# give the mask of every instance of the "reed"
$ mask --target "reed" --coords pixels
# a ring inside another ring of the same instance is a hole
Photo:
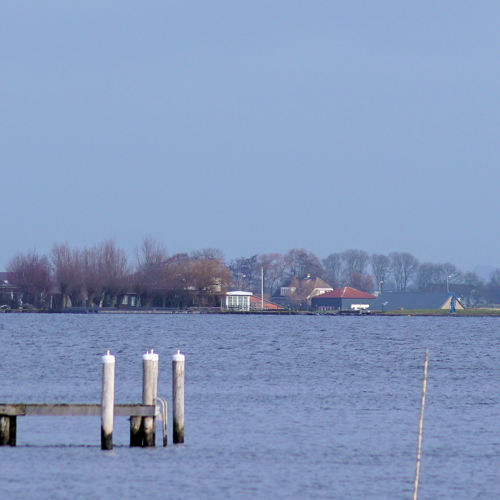
[[[421,405],[418,432],[418,437],[417,454],[415,474],[413,493],[413,500],[417,500],[417,494],[419,481],[419,477],[421,457],[422,432],[423,426],[423,419],[425,402],[426,390],[427,377],[428,359],[428,350],[427,348],[425,354],[424,369],[422,386]]]

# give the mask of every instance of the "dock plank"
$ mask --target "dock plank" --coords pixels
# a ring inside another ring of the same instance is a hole
[[[101,404],[81,404],[71,403],[67,404],[49,403],[27,404],[8,404],[4,403],[0,405],[0,415],[19,416],[101,416]],[[114,404],[114,416],[155,416],[156,410],[154,405],[130,404]]]

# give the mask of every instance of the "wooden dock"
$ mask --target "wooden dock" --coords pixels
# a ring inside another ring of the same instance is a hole
[[[102,413],[102,408],[100,404],[72,404],[44,403],[33,404],[17,403],[0,403],[0,446],[5,445],[16,446],[17,436],[17,417],[24,416],[39,416],[44,417],[55,416],[68,417],[72,416],[87,417],[101,417]],[[122,416],[140,420],[144,417],[156,417],[156,405],[130,404],[114,404],[113,416]],[[131,442],[138,439],[131,435]],[[140,429],[135,433],[140,433]]]
[[[0,404],[0,416],[92,416],[101,417],[101,404],[60,404],[54,403],[26,404],[22,403],[10,404]],[[114,404],[114,416],[139,417],[154,417],[156,412],[155,405],[131,404]]]
[[[167,446],[167,401],[157,395],[158,379],[158,355],[152,350],[142,355],[143,373],[143,391],[142,404],[114,404],[115,356],[108,351],[102,358],[102,388],[100,404],[76,403],[0,403],[0,446],[16,446],[17,432],[17,417],[32,416],[49,417],[53,416],[66,417],[101,417],[101,448],[106,451],[113,448],[112,438],[114,417],[130,417],[130,446],[139,446],[144,447],[155,446],[156,420],[161,420],[163,424],[163,446]],[[184,355],[178,351],[172,358],[173,388],[174,443],[184,443]]]
[[[0,416],[19,417],[29,416],[34,417],[101,417],[101,404],[73,403],[63,404],[57,403],[0,403]],[[114,417],[154,417],[156,413],[156,409],[155,405],[128,404],[114,404]]]

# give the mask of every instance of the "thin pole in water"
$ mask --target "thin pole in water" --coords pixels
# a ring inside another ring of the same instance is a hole
[[[417,493],[419,480],[419,476],[421,456],[422,432],[426,390],[427,375],[428,361],[428,350],[427,348],[425,353],[424,370],[422,386],[421,406],[419,422],[418,440],[416,465],[414,485],[413,494],[413,500],[417,500]]]

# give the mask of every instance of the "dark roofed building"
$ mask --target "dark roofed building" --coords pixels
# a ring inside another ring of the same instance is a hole
[[[453,294],[445,292],[382,292],[372,304],[370,309],[380,311],[403,310],[415,310],[438,309],[450,309],[451,301]],[[463,305],[458,298],[455,305],[456,310],[464,309]]]
[[[376,296],[351,287],[345,286],[312,298],[312,307],[317,310],[338,310],[342,311],[351,310],[364,310],[371,309],[371,304],[376,298]]]

